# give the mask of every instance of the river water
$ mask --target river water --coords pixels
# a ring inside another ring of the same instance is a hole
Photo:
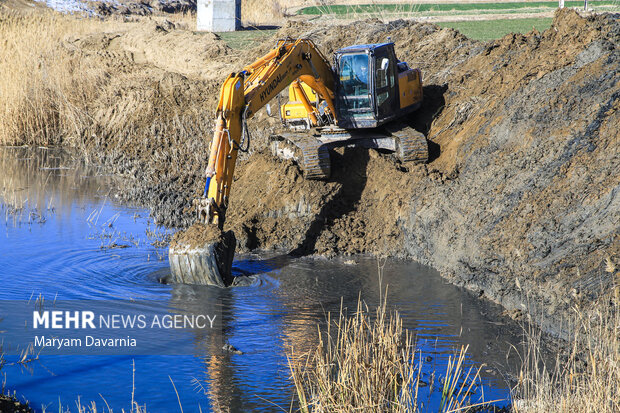
[[[317,346],[317,326],[325,327],[326,314],[343,306],[354,310],[360,296],[371,308],[379,302],[382,289],[379,285],[377,260],[369,257],[338,258],[333,260],[292,258],[273,252],[237,256],[234,264],[235,274],[255,274],[259,280],[250,286],[223,290],[215,287],[166,285],[157,281],[168,274],[166,237],[171,231],[155,226],[146,210],[115,203],[112,190],[119,184],[118,178],[103,175],[97,168],[79,166],[67,153],[50,149],[0,148],[0,300],[29,300],[42,296],[47,300],[139,300],[160,303],[217,303],[223,322],[221,341],[241,350],[243,354],[224,352],[217,346],[204,346],[201,336],[188,333],[180,337],[196,349],[188,354],[114,355],[41,355],[38,359],[20,365],[17,355],[7,355],[1,371],[8,389],[16,391],[19,399],[27,399],[36,410],[58,411],[59,404],[75,409],[77,399],[84,405],[91,401],[117,411],[130,408],[132,398],[151,412],[180,412],[179,399],[185,411],[288,411],[294,393],[287,362],[287,354],[293,347],[297,354]],[[510,345],[518,346],[521,329],[501,316],[501,309],[445,282],[434,270],[412,262],[389,259],[383,267],[383,287],[388,286],[388,305],[401,313],[405,327],[417,336],[418,359],[424,360],[424,381],[429,381],[433,371],[440,381],[449,356],[462,345],[469,345],[466,366],[482,366],[482,380],[472,400],[501,400],[496,405],[508,405],[509,392],[506,375],[513,371],[516,359]],[[426,405],[436,411],[440,391],[421,388]],[[2,320],[11,314],[0,314],[0,340],[3,333]]]

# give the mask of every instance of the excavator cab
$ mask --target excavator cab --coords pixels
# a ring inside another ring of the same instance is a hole
[[[337,79],[337,99],[338,123],[340,127],[347,129],[374,128],[382,125],[402,114],[400,102],[398,78],[399,70],[399,64],[394,51],[394,44],[390,43],[372,44],[350,46],[339,50],[335,54],[335,70]]]
[[[368,115],[372,115],[371,104],[370,82],[368,75],[370,62],[369,57],[366,53],[349,53],[341,56],[338,62],[339,65],[338,76],[339,85],[338,94],[340,98],[338,102],[344,110],[339,111],[339,114],[345,113],[350,116],[357,114],[359,118]]]
[[[420,69],[410,69],[406,62],[399,61],[396,56],[393,42],[386,43],[356,45],[343,48],[335,52],[331,76],[334,82],[334,93],[335,119],[331,116],[326,116],[325,103],[315,91],[302,81],[294,81],[289,88],[289,101],[281,107],[282,118],[286,126],[302,133],[282,133],[270,137],[272,152],[279,157],[294,160],[301,165],[307,179],[327,179],[331,172],[329,151],[339,146],[354,145],[394,152],[401,162],[419,163],[428,161],[428,146],[425,136],[407,124],[407,115],[421,106],[423,95]],[[310,113],[317,113],[313,120]]]

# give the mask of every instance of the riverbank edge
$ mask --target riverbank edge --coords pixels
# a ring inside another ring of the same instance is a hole
[[[14,395],[0,394],[0,412],[7,413],[30,413],[34,412],[28,403],[24,403],[19,401]]]
[[[560,339],[557,346],[568,340],[570,331],[567,327],[568,320],[556,313],[551,315],[544,313],[544,305],[541,298],[536,296],[532,291],[526,293],[511,283],[491,276],[483,271],[477,275],[475,271],[463,272],[458,269],[440,265],[433,260],[409,250],[406,245],[406,239],[411,231],[405,227],[401,227],[402,247],[387,256],[393,258],[410,260],[430,267],[437,271],[443,279],[456,286],[464,288],[484,300],[488,300],[499,305],[505,309],[505,315],[520,323],[525,318],[533,322],[554,339]],[[174,200],[164,195],[169,195],[170,188],[164,193],[157,193],[155,188],[149,187],[149,180],[143,175],[131,177],[123,176],[123,188],[119,187],[111,196],[128,205],[148,209],[155,222],[162,222],[161,214],[175,207]],[[102,168],[104,172],[119,176],[121,172],[118,164],[94,150],[80,159],[84,160],[99,156],[98,166]],[[309,257],[319,259],[338,259],[345,255],[337,255],[333,257],[315,253]],[[367,251],[361,255],[379,258],[385,255]],[[163,199],[162,203],[170,205],[154,207],[153,201]],[[165,228],[183,230],[183,226],[178,228],[166,226]],[[75,158],[79,161],[80,155],[76,151]],[[73,148],[61,147],[71,152]],[[238,245],[238,250],[243,253],[243,249]],[[438,251],[439,256],[447,251]],[[188,200],[187,208],[191,208],[191,204]],[[251,158],[242,162],[251,162]]]

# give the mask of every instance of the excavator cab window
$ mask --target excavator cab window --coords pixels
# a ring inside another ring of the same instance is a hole
[[[377,120],[382,121],[393,116],[399,108],[399,100],[397,85],[396,86],[397,60],[392,45],[387,45],[375,49],[374,57],[375,61],[374,65],[375,71],[374,91],[375,95],[377,112]]]
[[[344,107],[340,108],[346,110],[351,113],[368,113],[371,109],[369,70],[369,58],[366,53],[342,54],[339,60],[339,79],[340,91],[339,96]]]

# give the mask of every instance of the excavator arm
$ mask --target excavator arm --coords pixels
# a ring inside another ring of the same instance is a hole
[[[227,77],[222,87],[216,113],[216,122],[206,170],[206,181],[203,196],[197,203],[198,221],[205,223],[216,224],[223,228],[237,155],[247,130],[246,121],[293,82],[302,82],[311,87],[326,104],[331,118],[335,120],[336,112],[334,105],[335,77],[331,67],[312,41],[305,39],[291,40],[279,40],[277,46],[267,54],[246,67],[240,73],[233,73]],[[312,122],[316,125],[318,121],[317,109],[306,101],[304,105]]]

